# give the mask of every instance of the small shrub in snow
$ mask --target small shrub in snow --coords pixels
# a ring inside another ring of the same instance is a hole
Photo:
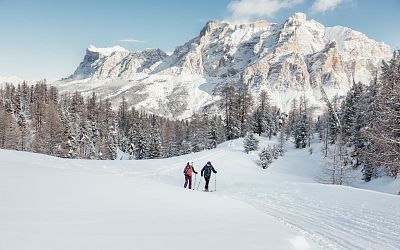
[[[260,163],[263,169],[264,169],[268,168],[270,164],[271,164],[273,160],[273,156],[271,147],[269,146],[264,148],[263,148],[259,154],[260,159]]]

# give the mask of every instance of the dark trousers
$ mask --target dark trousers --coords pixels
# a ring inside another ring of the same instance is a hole
[[[185,181],[184,188],[186,188],[188,184],[189,184],[188,188],[191,189],[192,187],[192,176],[185,175]]]
[[[205,189],[208,190],[210,178],[210,176],[206,177],[204,177],[205,179],[206,184],[205,185]]]

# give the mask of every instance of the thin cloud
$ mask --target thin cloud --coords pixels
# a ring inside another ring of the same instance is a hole
[[[311,9],[313,13],[323,13],[329,11],[333,11],[336,7],[344,2],[344,0],[316,0],[312,6]]]
[[[141,40],[134,39],[128,38],[130,39],[122,39],[118,41],[120,42],[135,43],[145,43],[145,41]]]
[[[231,15],[228,19],[229,21],[237,23],[247,22],[257,18],[266,17],[270,17],[268,18],[274,17],[275,14],[282,9],[290,8],[303,2],[303,0],[235,0],[237,1],[232,1],[228,4],[227,8]]]

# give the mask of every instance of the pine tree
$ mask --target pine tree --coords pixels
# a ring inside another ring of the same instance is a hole
[[[255,138],[253,133],[247,133],[246,137],[245,137],[243,142],[244,144],[244,149],[247,154],[251,151],[258,150],[259,140]]]
[[[294,130],[294,135],[296,148],[305,148],[308,144],[309,134],[307,121],[307,117],[308,116],[304,115],[302,117],[297,123]]]
[[[249,94],[248,85],[242,84],[238,90],[238,94],[236,98],[237,99],[236,103],[237,105],[238,115],[237,119],[239,122],[238,126],[240,131],[240,136],[244,136],[249,132],[251,128],[251,124],[253,124],[252,118],[250,115],[250,110],[253,104],[252,98],[250,92]]]
[[[214,116],[208,120],[208,128],[207,145],[207,149],[212,149],[217,147],[218,141],[218,135],[217,120],[217,116]]]
[[[152,116],[151,121],[150,129],[149,132],[147,146],[148,144],[148,151],[146,157],[150,159],[155,159],[160,158],[161,154],[161,146],[162,146],[161,142],[159,126],[155,116]]]
[[[368,161],[373,163],[376,166],[384,166],[388,174],[388,175],[396,177],[400,172],[400,83],[400,51],[394,53],[393,57],[388,63],[383,62],[381,74],[376,88],[375,113],[375,119],[371,120],[370,128],[366,130],[366,135],[370,142],[369,149],[372,154],[368,154]]]
[[[225,128],[225,136],[227,140],[230,140],[235,139],[239,137],[241,133],[240,126],[240,121],[238,116],[239,112],[240,114],[237,99],[237,95],[235,92],[235,88],[231,86],[229,86],[224,88],[222,92],[223,94],[223,98],[221,107],[223,111],[224,116]]]
[[[67,141],[64,132],[64,127],[63,127],[57,110],[54,104],[47,105],[45,110],[46,114],[42,122],[42,126],[39,127],[35,135],[33,144],[34,146],[35,152],[47,154],[60,157],[66,154],[65,150],[65,146]]]
[[[168,146],[168,155],[167,153],[166,157],[171,157],[180,155],[179,147],[178,144],[177,137],[175,133],[174,132],[170,138],[169,137]],[[188,151],[187,153],[189,153]]]
[[[22,111],[18,116],[17,125],[18,123],[18,132],[19,136],[18,143],[18,149],[22,151],[29,151],[30,149],[30,136],[29,125],[27,122],[27,120],[24,113]]]
[[[140,160],[145,159],[148,155],[148,140],[146,136],[146,131],[144,123],[144,119],[140,119],[136,125],[136,128],[134,129],[135,133],[133,138],[136,152],[135,153],[135,157]]]
[[[273,159],[278,159],[280,155],[279,148],[274,144],[272,147],[271,151]]]
[[[270,146],[263,148],[259,154],[260,162],[262,168],[264,169],[268,168],[271,164],[273,160],[273,156],[272,155]]]
[[[278,152],[280,156],[283,156],[286,151],[286,137],[284,131],[284,127],[282,127],[282,129],[279,135],[278,148]]]
[[[6,114],[5,121],[6,119],[5,136],[4,146],[7,150],[8,149],[16,150],[19,149],[18,143],[19,145],[18,139],[21,137],[19,128],[18,127],[17,122],[12,114]]]

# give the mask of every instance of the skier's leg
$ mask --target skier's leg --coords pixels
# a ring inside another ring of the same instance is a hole
[[[205,177],[205,182],[206,182],[205,186],[205,190],[208,190],[209,183],[210,179],[210,177]]]
[[[186,188],[188,183],[188,176],[185,175],[185,179],[184,188]]]
[[[187,188],[191,189],[192,187],[192,176],[190,176],[188,177],[189,187]]]

